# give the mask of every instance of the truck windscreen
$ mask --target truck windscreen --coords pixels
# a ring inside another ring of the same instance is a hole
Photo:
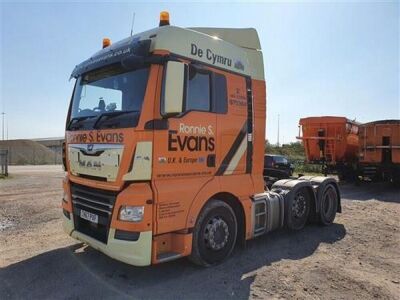
[[[148,67],[127,72],[119,67],[109,67],[84,74],[77,79],[75,90],[72,100],[71,114],[67,126],[67,130],[85,130],[107,128],[125,128],[137,126],[143,101],[148,79],[149,71]]]

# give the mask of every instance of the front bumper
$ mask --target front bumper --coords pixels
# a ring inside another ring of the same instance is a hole
[[[111,257],[115,259],[134,266],[147,266],[151,264],[152,231],[141,232],[138,241],[130,241],[118,240],[114,238],[115,232],[115,228],[110,228],[108,235],[108,240],[107,244],[100,242],[95,239],[77,231],[74,228],[73,220],[63,216],[63,228],[66,233],[72,237],[85,243]]]

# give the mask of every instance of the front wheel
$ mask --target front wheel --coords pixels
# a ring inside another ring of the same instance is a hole
[[[237,236],[237,222],[235,214],[231,207],[224,202],[219,200],[211,200],[203,209],[198,218],[193,233],[192,252],[189,258],[191,261],[199,265],[205,266],[209,266],[217,264],[221,262],[230,255],[234,248]]]
[[[307,189],[302,188],[295,192],[294,196],[290,197],[288,202],[286,206],[286,212],[285,216],[288,228],[292,230],[301,230],[305,225],[307,221],[310,211],[310,195]]]

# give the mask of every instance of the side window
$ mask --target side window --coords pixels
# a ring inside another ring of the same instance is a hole
[[[185,75],[185,90],[186,90],[183,101],[183,112],[191,111],[192,110],[218,113],[225,114],[228,109],[227,80],[224,75],[200,68],[194,66],[188,65],[188,71]],[[163,100],[165,82],[164,81],[162,91],[162,98]]]
[[[187,92],[185,109],[186,111],[191,110],[210,111],[211,96],[210,79],[210,73],[200,72],[191,66],[189,69],[189,76],[187,84]]]
[[[213,103],[214,101],[214,106],[213,110],[217,113],[226,113],[227,111],[227,84],[226,77],[223,75],[215,73],[214,76],[213,88],[214,94]]]

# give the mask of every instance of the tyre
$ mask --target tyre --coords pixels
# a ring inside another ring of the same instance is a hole
[[[323,192],[321,201],[320,202],[320,207],[319,211],[320,217],[320,223],[323,225],[328,225],[332,224],[335,218],[338,206],[338,196],[337,192],[335,188],[332,184],[328,184],[325,188],[324,192]]]
[[[306,188],[302,188],[295,192],[295,194],[291,197],[290,197],[285,209],[285,214],[286,224],[289,229],[294,230],[301,230],[305,225],[307,221],[310,211],[310,201],[311,201],[309,192]]]
[[[235,214],[231,207],[222,201],[213,199],[203,208],[196,222],[193,233],[192,246],[192,252],[189,259],[196,264],[203,266],[210,266],[215,265],[221,262],[229,256],[233,250],[236,242],[237,234],[237,222]]]

